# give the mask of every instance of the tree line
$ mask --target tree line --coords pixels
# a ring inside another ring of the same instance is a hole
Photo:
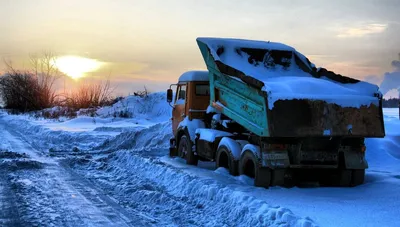
[[[389,99],[383,99],[382,103],[384,108],[395,108],[399,107],[400,103],[400,99],[398,98],[391,98]]]

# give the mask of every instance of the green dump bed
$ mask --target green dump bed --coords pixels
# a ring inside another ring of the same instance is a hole
[[[210,79],[210,104],[215,108],[253,133],[262,137],[298,137],[323,136],[332,137],[337,136],[360,137],[381,137],[385,136],[383,121],[381,94],[377,86],[333,73],[324,69],[317,69],[308,59],[291,47],[278,43],[233,39],[211,38],[198,38],[197,42],[209,71]]]

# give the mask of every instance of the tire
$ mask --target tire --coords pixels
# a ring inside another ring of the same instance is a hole
[[[185,135],[183,135],[180,139],[179,145],[178,148],[178,156],[182,158],[186,159],[186,163],[189,165],[197,165],[198,161],[198,159],[196,155],[194,153],[192,149],[192,143],[189,138]]]
[[[240,161],[239,162],[239,171],[240,175],[245,175],[249,177],[254,178],[254,182],[255,186],[260,187],[269,188],[269,187],[271,183],[271,170],[268,168],[262,168],[259,163],[259,162],[252,152],[248,150],[246,150],[241,157]]]
[[[339,170],[337,182],[337,185],[340,187],[349,187],[351,185],[352,177],[352,170]]]
[[[222,167],[228,169],[228,170],[231,175],[236,176],[238,175],[238,161],[234,159],[232,153],[229,148],[223,145],[218,148],[216,155],[216,169]]]
[[[360,185],[364,183],[365,177],[365,169],[355,169],[357,170],[352,170],[352,178],[350,187],[351,185],[352,187]]]

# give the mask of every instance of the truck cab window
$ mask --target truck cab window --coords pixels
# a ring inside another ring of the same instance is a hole
[[[186,94],[186,85],[180,85],[178,88],[176,103],[174,104],[179,105],[185,104]]]
[[[196,85],[196,95],[199,96],[209,96],[210,94],[210,88],[209,84],[204,84],[206,85]]]

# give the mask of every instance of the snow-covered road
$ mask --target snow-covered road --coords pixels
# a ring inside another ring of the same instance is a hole
[[[141,216],[128,212],[99,188],[72,171],[68,165],[64,165],[56,159],[47,156],[34,148],[21,137],[19,133],[5,126],[4,122],[0,120],[1,141],[0,146],[0,226],[135,226],[139,225],[146,226],[149,220]]]
[[[148,151],[144,155],[134,151],[121,150],[110,153],[107,149],[99,153],[69,155],[58,152],[50,155],[38,150],[30,145],[29,139],[36,139],[29,133],[22,134],[1,118],[0,126],[4,136],[1,149],[2,173],[5,177],[1,179],[3,216],[0,224],[14,227],[16,222],[23,225],[56,226],[183,226],[231,226],[239,223],[245,225],[255,224],[261,225],[278,226],[287,224],[303,226],[312,226],[312,221],[295,216],[291,211],[278,206],[274,207],[250,195],[243,194],[221,184],[218,179],[197,178],[192,172],[186,172],[180,167],[165,164],[155,156],[167,150]],[[127,139],[122,135],[115,140]],[[137,136],[148,135],[138,132]],[[151,130],[160,126],[150,127]]]
[[[13,116],[0,113],[0,151],[0,192],[0,226],[34,225],[49,226],[268,226],[400,226],[400,152],[400,122],[397,118],[398,112],[385,110],[386,137],[382,139],[367,139],[367,157],[370,167],[367,171],[366,183],[356,188],[289,188],[274,187],[267,189],[253,187],[251,179],[243,176],[235,177],[231,176],[223,169],[214,170],[214,163],[201,162],[197,167],[187,165],[179,158],[168,158],[168,143],[171,127],[164,100],[155,95],[145,103],[152,103],[152,108],[143,108],[135,114],[136,118],[122,119],[80,117],[73,120],[61,122],[33,119],[26,116]],[[136,107],[141,100],[133,99]],[[147,119],[157,119],[153,123]],[[112,111],[106,108],[103,112]]]

